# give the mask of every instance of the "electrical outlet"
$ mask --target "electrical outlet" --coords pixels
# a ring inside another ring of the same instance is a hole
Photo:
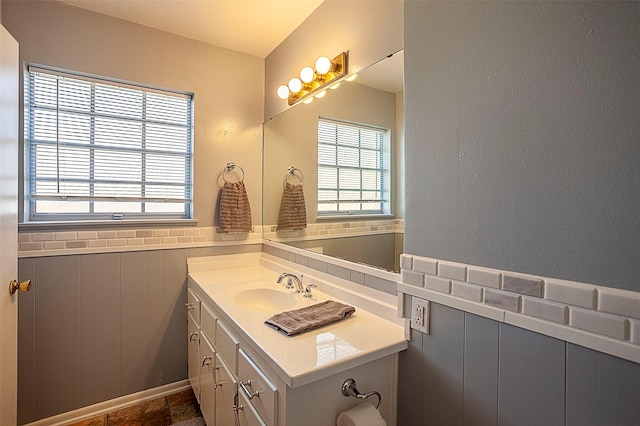
[[[429,331],[429,301],[415,297],[412,298],[412,303],[411,328],[419,331],[428,335]]]

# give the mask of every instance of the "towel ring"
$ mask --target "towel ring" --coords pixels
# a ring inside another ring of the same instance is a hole
[[[296,171],[299,173],[300,177],[300,184],[303,184],[304,180],[304,176],[302,171],[300,169],[293,166],[289,166],[287,170],[287,174],[285,176],[285,181],[286,183],[289,176],[290,175],[294,175]]]
[[[245,173],[242,167],[237,165],[236,164],[232,162],[228,162],[222,172],[222,177],[224,182],[228,182],[225,176],[225,172],[229,172],[233,171],[236,167],[239,168],[242,173],[242,177],[240,181],[241,182],[243,182],[245,177]]]
[[[356,387],[356,382],[353,378],[349,378],[343,382],[342,387],[342,394],[345,396],[351,396],[360,399],[366,399],[372,396],[378,396],[378,401],[376,407],[378,411],[381,403],[381,394],[376,391],[369,392],[364,394],[361,394]]]

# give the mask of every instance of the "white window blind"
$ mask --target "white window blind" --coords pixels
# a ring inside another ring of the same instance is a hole
[[[25,72],[25,133],[26,155],[25,172],[30,220],[68,220],[142,218],[191,218],[192,197],[192,95],[160,90],[33,67],[29,67]]]
[[[385,147],[387,130],[379,128],[320,118],[318,122],[318,215],[388,214],[388,200],[385,179],[387,175],[385,166],[388,162],[388,151]]]

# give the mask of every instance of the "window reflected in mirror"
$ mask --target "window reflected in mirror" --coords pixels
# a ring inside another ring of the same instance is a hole
[[[358,72],[356,79],[344,79],[336,90],[328,90],[323,98],[315,98],[308,104],[298,104],[264,123],[263,223],[265,239],[388,270],[398,272],[404,232],[404,195],[403,52],[399,51]],[[297,218],[298,228],[278,227],[279,216],[301,214],[303,210],[305,218]],[[284,189],[293,184],[302,185],[295,201],[290,201],[291,192]],[[304,176],[304,184],[289,173],[292,167],[299,171],[297,175]]]

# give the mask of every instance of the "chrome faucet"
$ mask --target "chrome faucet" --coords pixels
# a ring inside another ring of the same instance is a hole
[[[287,278],[287,284],[285,288],[290,289],[296,288],[297,293],[304,293],[304,288],[302,283],[303,275],[301,275],[299,279],[295,274],[286,272],[280,275],[277,279],[277,283],[280,284],[284,278]],[[294,284],[295,282],[295,288]]]

